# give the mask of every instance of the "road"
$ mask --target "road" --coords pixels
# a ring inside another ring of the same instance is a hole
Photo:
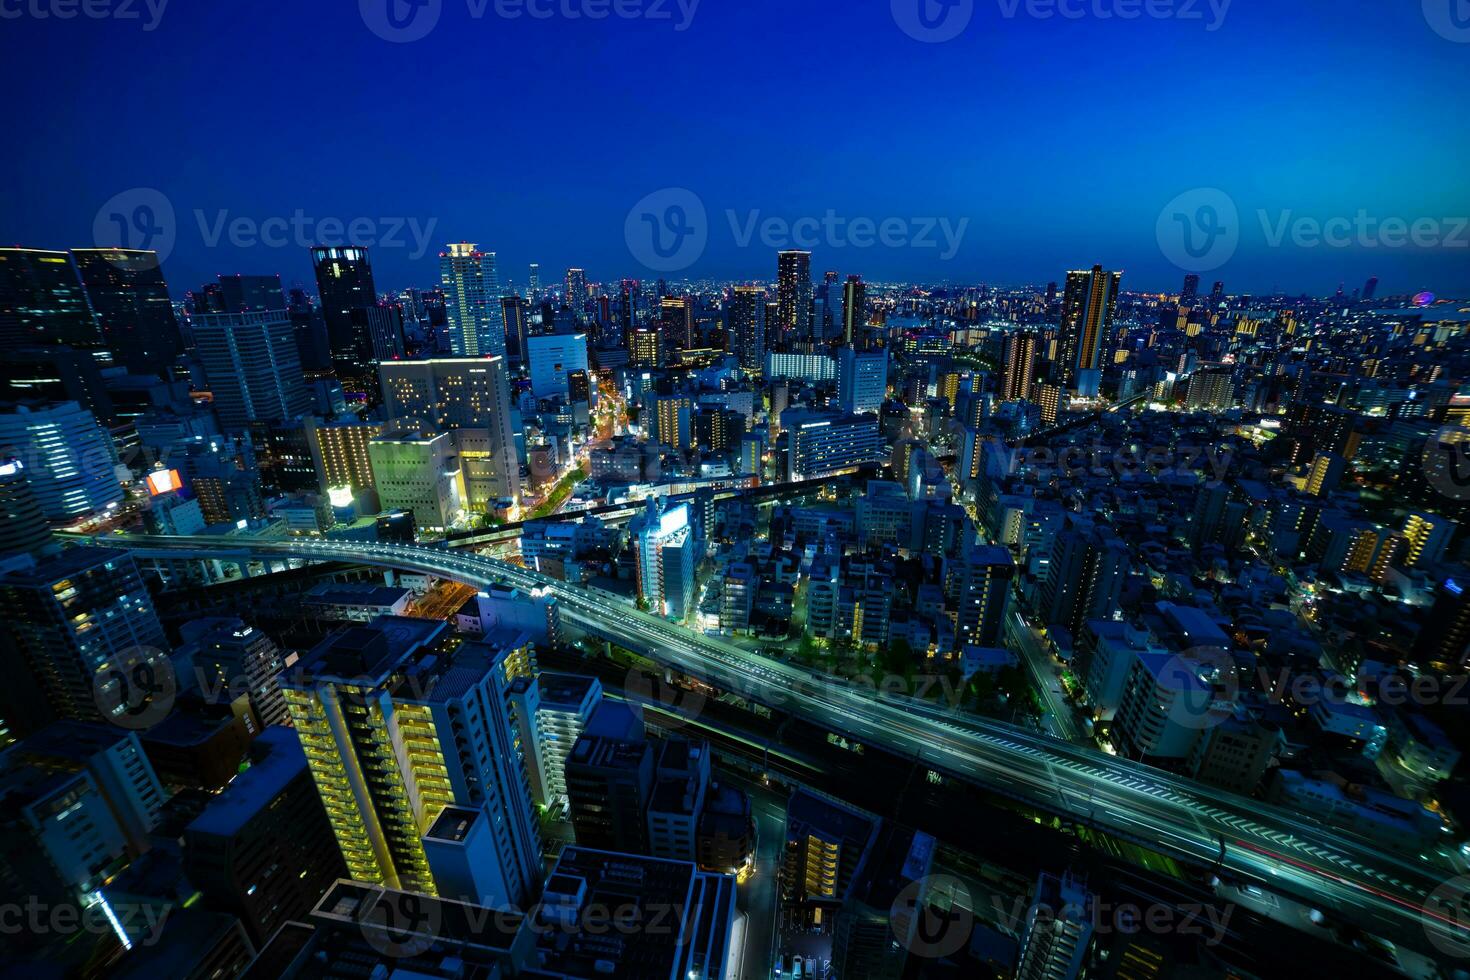
[[[421,571],[484,588],[500,582],[557,599],[563,623],[642,654],[666,666],[904,758],[919,760],[938,772],[1196,862],[1213,865],[1224,841],[1223,869],[1305,897],[1320,907],[1403,932],[1422,922],[1424,933],[1445,944],[1470,944],[1470,934],[1442,906],[1424,901],[1447,875],[1387,852],[1382,846],[1301,815],[1091,749],[984,719],[956,717],[935,706],[900,696],[881,696],[735,647],[629,608],[619,596],[569,586],[539,573],[475,554],[408,544],[124,535],[96,537],[95,543],[159,557],[239,559],[243,556],[350,562]],[[669,697],[686,709],[688,694],[676,688]]]

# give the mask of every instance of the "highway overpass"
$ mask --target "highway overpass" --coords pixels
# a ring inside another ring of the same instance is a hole
[[[1370,929],[1377,921],[1401,936],[1423,922],[1426,935],[1470,950],[1470,937],[1453,912],[1425,899],[1448,876],[1429,861],[1420,862],[1386,853],[1383,847],[1297,813],[1222,791],[1102,752],[898,696],[881,696],[748,651],[632,609],[619,597],[572,586],[518,566],[473,553],[418,545],[317,540],[113,535],[90,539],[99,545],[133,550],[142,557],[237,561],[289,559],[357,563],[426,573],[481,588],[500,583],[557,597],[562,623],[646,656],[663,665],[863,743],[920,762],[939,773],[1140,843],[1196,864],[1214,865],[1224,844],[1223,869],[1302,897],[1330,915],[1336,912]]]

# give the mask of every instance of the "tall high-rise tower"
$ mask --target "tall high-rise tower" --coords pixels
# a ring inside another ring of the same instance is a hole
[[[587,283],[585,270],[578,268],[569,268],[565,275],[565,289],[564,302],[572,311],[578,322],[585,322],[585,309],[587,301]]]
[[[221,425],[231,431],[243,430],[254,422],[292,423],[310,411],[311,403],[304,379],[293,325],[285,309],[275,311],[208,314],[196,314],[191,318],[196,354],[203,366]]]
[[[1033,331],[1019,330],[1009,334],[1006,339],[1004,365],[1004,372],[999,385],[999,394],[1002,401],[1024,400],[1030,397],[1034,376],[1034,367],[1038,345],[1038,335]]]
[[[67,252],[22,248],[0,248],[0,342],[9,347],[24,344],[60,344],[89,348],[102,346],[102,336]]]
[[[105,249],[74,249],[72,253],[93,310],[97,316],[104,341],[116,359],[136,374],[162,373],[182,350],[181,334],[157,254],[151,251],[109,248]]]
[[[861,344],[865,340],[863,336],[866,323],[865,285],[860,275],[849,275],[843,287],[842,318],[843,344],[848,345]]]
[[[757,286],[736,286],[729,302],[726,327],[731,351],[737,358],[742,369],[749,371],[758,371],[762,369],[765,352],[767,324],[765,314],[766,306],[764,290]]]
[[[810,274],[811,252],[798,250],[786,250],[778,253],[778,292],[777,296],[779,323],[778,339],[782,347],[796,340],[807,340],[811,338],[812,285]]]
[[[340,380],[349,381],[372,377],[373,346],[364,316],[354,316],[354,310],[376,306],[377,299],[370,260],[366,248],[315,246],[310,251],[316,278],[322,314],[325,321],[333,368]]]
[[[446,298],[447,321],[452,352],[457,356],[474,357],[505,354],[505,333],[495,252],[480,252],[473,243],[456,243],[440,254],[441,282]]]
[[[1102,350],[1109,341],[1122,272],[1105,272],[1099,264],[1088,271],[1072,271],[1067,274],[1063,301],[1058,364],[1062,372],[1061,380],[1070,384],[1076,380],[1078,372],[1095,370],[1100,367]]]

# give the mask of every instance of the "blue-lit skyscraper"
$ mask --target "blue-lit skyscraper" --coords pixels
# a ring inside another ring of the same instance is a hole
[[[440,254],[441,284],[445,294],[447,320],[452,354],[469,357],[506,354],[505,330],[495,252],[480,252],[473,243],[454,243]]]

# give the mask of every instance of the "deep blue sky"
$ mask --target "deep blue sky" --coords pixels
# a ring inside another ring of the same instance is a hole
[[[292,217],[434,220],[433,245],[467,238],[499,253],[503,274],[523,284],[527,262],[539,261],[548,281],[574,263],[596,280],[653,275],[630,254],[623,227],[634,202],[666,186],[692,189],[709,211],[709,244],[687,276],[773,277],[775,260],[765,244],[737,245],[725,214],[773,216],[969,220],[958,254],[943,262],[934,248],[815,248],[814,266],[885,280],[1041,282],[1093,261],[1126,269],[1125,287],[1175,290],[1183,273],[1162,254],[1154,227],[1165,202],[1195,187],[1220,187],[1240,208],[1241,245],[1227,265],[1201,274],[1239,291],[1328,292],[1378,274],[1385,294],[1423,289],[1470,296],[1470,231],[1460,230],[1457,248],[1269,247],[1258,216],[1418,218],[1470,216],[1470,43],[1452,43],[1430,28],[1417,0],[1234,0],[1217,31],[1201,20],[1038,19],[1001,13],[1013,0],[978,0],[967,31],[947,43],[918,43],[898,28],[888,0],[701,0],[687,31],[668,20],[544,20],[471,17],[466,0],[445,0],[438,27],[417,43],[391,44],[368,30],[356,0],[171,0],[153,32],[134,20],[0,19],[11,145],[0,156],[0,241],[53,248],[93,244],[96,213],[113,196],[139,186],[161,190],[176,211],[176,243],[164,267],[176,295],[218,272],[279,272],[287,281],[311,279],[305,249],[208,243],[199,219]],[[408,246],[375,248],[379,288],[434,282],[437,263]]]

